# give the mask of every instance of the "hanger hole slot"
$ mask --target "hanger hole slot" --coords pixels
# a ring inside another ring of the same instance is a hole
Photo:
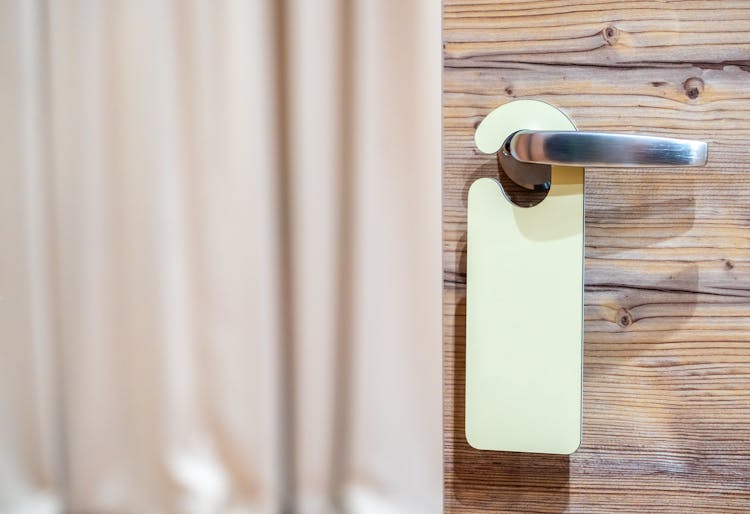
[[[504,170],[500,158],[498,158],[498,179],[505,195],[510,202],[519,207],[528,208],[536,206],[546,198],[550,188],[550,183],[548,182],[541,184],[535,185],[533,190],[525,188],[512,180]],[[509,138],[501,150],[504,154],[509,155]]]

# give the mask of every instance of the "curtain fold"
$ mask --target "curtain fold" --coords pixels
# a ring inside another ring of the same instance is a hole
[[[14,1],[0,3],[0,245],[0,512],[236,513],[435,512],[441,510],[440,240],[440,3],[370,0],[200,1]]]

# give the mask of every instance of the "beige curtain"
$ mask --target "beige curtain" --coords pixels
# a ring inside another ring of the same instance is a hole
[[[440,3],[426,0],[284,0],[188,1],[4,0],[0,8],[0,512],[27,513],[418,513],[441,511],[440,240]]]

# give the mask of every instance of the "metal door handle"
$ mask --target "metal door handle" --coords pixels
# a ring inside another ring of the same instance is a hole
[[[501,152],[501,160],[507,173],[514,181],[527,188],[538,188],[549,183],[549,165],[576,166],[658,167],[673,166],[704,166],[707,159],[707,143],[699,141],[650,136],[596,132],[562,131],[544,131],[523,130],[513,133],[506,141]]]
[[[707,143],[699,141],[650,136],[596,132],[558,131],[532,131],[524,130],[515,133],[510,140],[510,152],[513,157],[522,162],[575,166],[616,166],[620,167],[643,166],[704,166],[707,158]]]

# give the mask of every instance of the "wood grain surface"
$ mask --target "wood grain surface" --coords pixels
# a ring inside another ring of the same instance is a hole
[[[500,1],[470,2],[444,1],[444,411],[445,511],[450,512],[711,512],[750,512],[750,1]],[[466,198],[469,185],[480,176],[502,177],[496,160],[477,151],[472,144],[475,126],[491,109],[514,98],[535,98],[557,105],[582,129],[640,133],[700,139],[709,142],[709,160],[706,168],[644,169],[588,168],[586,174],[585,299],[583,442],[579,451],[569,457],[476,451],[467,444],[464,433],[465,283]]]

